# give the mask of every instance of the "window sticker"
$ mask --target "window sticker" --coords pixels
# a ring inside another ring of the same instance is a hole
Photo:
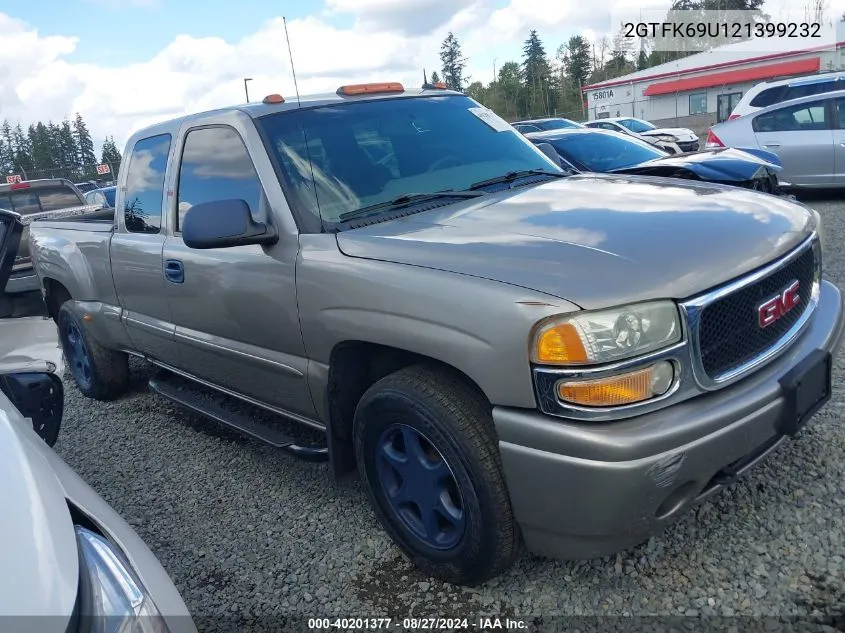
[[[505,121],[488,108],[482,107],[474,107],[467,109],[473,114],[480,119],[497,132],[508,131],[512,131],[512,127]]]

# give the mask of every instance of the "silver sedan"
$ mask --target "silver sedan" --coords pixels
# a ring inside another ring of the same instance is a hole
[[[706,148],[729,147],[757,147],[777,154],[783,165],[780,179],[794,187],[809,188],[837,188],[845,186],[845,90],[821,95],[813,95],[779,103],[739,118],[719,123],[709,130]]]

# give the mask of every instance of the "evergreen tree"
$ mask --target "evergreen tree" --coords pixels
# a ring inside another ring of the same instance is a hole
[[[29,145],[30,143],[32,162],[36,171],[41,172],[51,171],[55,165],[52,144],[48,129],[41,121],[36,124],[30,125],[28,131]],[[40,174],[46,177],[48,174]]]
[[[431,83],[437,83],[441,81],[439,76],[437,72],[433,71],[431,75]]]
[[[648,64],[648,56],[645,51],[644,47],[641,47],[638,55],[636,67],[637,67],[637,70],[643,70],[649,67]]]
[[[583,35],[576,35],[571,37],[565,47],[564,56],[563,55],[565,72],[573,82],[580,86],[586,85],[589,75],[591,67],[591,49],[589,41]]]
[[[73,134],[75,143],[78,153],[78,162],[81,167],[86,170],[86,177],[94,177],[96,174],[94,167],[97,161],[93,141],[81,115],[78,112],[73,122]]]
[[[29,144],[28,139],[20,124],[17,124],[12,132],[13,144],[13,166],[16,173],[20,173],[23,179],[28,178],[28,174],[34,171],[34,167],[31,155],[31,148]]]
[[[14,173],[14,143],[11,124],[5,119],[0,127],[0,140],[2,140],[2,154],[0,154],[0,164],[5,174],[10,174]]]
[[[531,30],[528,39],[524,42],[523,53],[523,76],[527,109],[529,116],[541,116],[549,113],[553,107],[551,86],[552,80],[551,67],[543,45],[537,34],[536,30]]]
[[[117,147],[113,137],[107,137],[103,144],[101,154],[101,163],[110,165],[112,177],[115,179],[117,178],[122,157],[121,153]]]
[[[468,78],[464,78],[463,73],[466,66],[466,59],[462,56],[459,42],[451,31],[442,43],[440,55],[442,64],[443,80],[449,88],[453,90],[462,91],[465,83]]]
[[[55,149],[59,164],[65,169],[68,178],[75,178],[80,170],[79,158],[80,154],[70,121],[64,120],[59,128],[57,142]]]

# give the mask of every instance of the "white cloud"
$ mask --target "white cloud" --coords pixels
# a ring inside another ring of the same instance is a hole
[[[281,17],[269,21],[240,41],[181,35],[151,58],[120,68],[68,62],[79,40],[71,34],[42,36],[35,27],[0,13],[0,117],[27,124],[35,120],[57,120],[82,112],[97,143],[112,134],[119,145],[137,128],[171,117],[244,101],[243,77],[253,77],[248,89],[253,100],[276,91],[291,99],[294,89]],[[475,80],[490,81],[494,65],[520,59],[522,44],[531,28],[537,29],[550,57],[572,34],[589,30],[596,36],[610,29],[610,13],[631,0],[616,0],[606,3],[589,3],[576,0],[512,0],[504,7],[493,7],[493,0],[327,0],[322,11],[303,19],[287,21],[301,93],[331,92],[344,83],[395,79],[413,87],[422,81],[422,69],[439,70],[440,43],[448,30],[455,32],[470,63],[466,73]],[[803,11],[804,0],[768,0],[766,9],[775,15],[784,7],[793,7],[792,13]],[[116,7],[154,3],[160,0],[88,0]],[[327,19],[342,14],[354,17],[350,28],[333,27]],[[829,15],[838,17],[845,8],[845,0],[830,0]],[[668,0],[641,0],[642,7],[668,5]]]

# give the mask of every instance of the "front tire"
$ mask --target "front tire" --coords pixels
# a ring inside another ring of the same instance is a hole
[[[457,584],[475,584],[496,576],[512,565],[519,552],[520,532],[513,516],[503,473],[489,405],[485,398],[453,371],[426,366],[412,366],[391,374],[372,385],[359,401],[354,420],[354,440],[358,467],[374,511],[391,538],[422,571],[441,580]]]
[[[125,393],[128,385],[128,354],[107,349],[87,334],[83,322],[72,309],[70,302],[65,302],[58,311],[57,322],[60,340],[68,367],[81,393],[87,397],[98,400],[112,400]]]

